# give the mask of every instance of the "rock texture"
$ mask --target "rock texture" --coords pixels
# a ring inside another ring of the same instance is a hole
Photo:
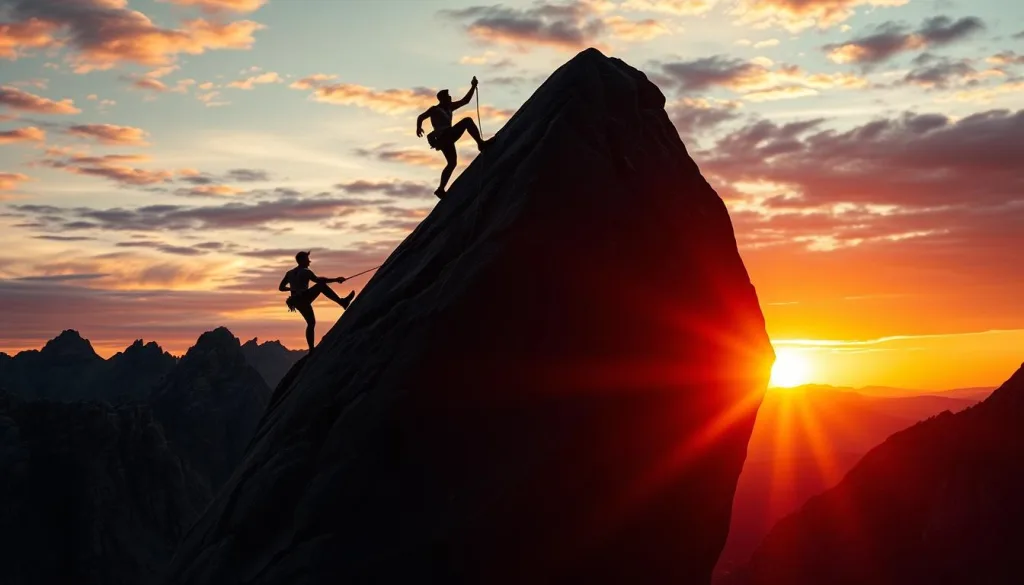
[[[269,401],[270,391],[257,371],[249,365],[241,349],[240,342],[224,327],[203,334],[177,365],[164,379],[149,399],[156,417],[163,426],[170,446],[208,481],[210,489],[215,492],[224,482],[238,463]]]
[[[7,585],[71,584],[136,585],[152,583],[156,574],[164,569],[181,537],[211,497],[200,481],[171,450],[148,408],[140,406],[113,407],[99,403],[26,402],[9,394],[0,393],[0,581]]]
[[[300,350],[289,350],[281,342],[276,340],[259,343],[255,337],[241,345],[241,349],[247,360],[259,373],[269,387],[274,388],[280,382],[295,363],[308,352]]]
[[[428,218],[401,244],[315,351],[282,381],[241,465],[180,547],[165,582],[179,584],[445,583],[504,584],[707,583],[726,536],[732,496],[773,358],[756,296],[741,261],[725,206],[691,160],[664,110],[664,96],[641,72],[589,49],[555,72],[498,134],[494,145],[469,166]]]
[[[838,585],[904,585],[909,583],[1010,585],[1024,582],[1024,567],[1019,560],[1024,544],[1024,366],[984,402],[956,414],[946,412],[896,434],[866,455],[837,487],[809,501],[800,511],[778,523],[755,552],[748,566],[727,582],[748,585],[815,585],[823,583]]]

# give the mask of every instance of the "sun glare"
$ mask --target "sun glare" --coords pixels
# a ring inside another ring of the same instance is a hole
[[[810,382],[811,369],[809,361],[805,355],[798,351],[786,348],[776,348],[776,361],[773,366],[768,386],[788,388],[804,384]]]

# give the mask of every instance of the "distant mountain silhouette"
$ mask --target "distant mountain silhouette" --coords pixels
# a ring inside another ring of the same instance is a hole
[[[148,399],[156,417],[164,427],[169,444],[202,475],[209,479],[211,490],[215,492],[237,465],[269,400],[271,391],[260,375],[247,361],[238,339],[224,327],[203,334],[177,365],[163,380]]]
[[[0,387],[25,399],[44,399],[68,402],[96,400],[118,404],[147,401],[151,393],[174,367],[179,359],[164,351],[156,342],[137,340],[125,350],[105,360],[96,354],[89,341],[73,330],[66,330],[49,342],[40,350],[28,350],[12,356],[0,352]],[[289,350],[278,341],[260,343],[253,339],[242,345],[243,354],[250,365],[258,371],[268,387],[273,388],[306,351]]]
[[[279,341],[270,341],[258,344],[258,339],[254,338],[242,344],[241,349],[247,360],[259,373],[270,388],[274,388],[287,373],[290,368],[300,359],[308,353],[303,350],[289,350]]]
[[[797,509],[810,498],[836,485],[861,457],[892,434],[946,410],[956,412],[975,404],[976,400],[952,398],[948,394],[907,396],[893,391],[894,398],[864,395],[856,391],[828,386],[815,385],[786,389],[771,389],[760,407],[748,449],[747,458],[737,486],[728,540],[719,562],[719,572],[725,572],[746,561],[777,521]]]
[[[896,434],[867,454],[836,487],[810,500],[798,512],[780,521],[756,550],[748,564],[725,582],[746,585],[813,585],[822,584],[849,585],[962,584],[1007,585],[1024,583],[1024,566],[1018,557],[1024,548],[1024,376],[1024,366],[982,403],[956,414],[943,413]]]
[[[0,583],[7,585],[66,583],[101,583],[105,585],[146,585],[163,569],[181,536],[237,464],[269,400],[270,389],[246,358],[239,340],[224,328],[205,333],[180,361],[153,343],[137,342],[105,361],[76,332],[67,330],[40,350],[23,352],[12,358],[0,354],[0,386],[16,385],[18,393],[0,393],[0,538]],[[279,344],[254,344],[254,358],[281,370],[280,360],[289,356]]]
[[[76,584],[135,585],[148,584],[169,560],[178,541],[211,497],[202,480],[170,449],[149,408],[140,405],[115,407],[100,403],[63,403],[48,401],[28,401],[0,391],[0,581],[5,585]]]
[[[90,343],[73,330],[66,330],[49,342],[41,349],[22,352],[13,357],[8,356],[0,360],[0,386],[26,399],[43,399],[69,402],[87,400],[99,400],[116,403],[144,400],[156,385],[174,366],[177,360],[152,342],[145,344],[140,340],[106,361],[96,354]]]
[[[756,296],[737,249],[726,207],[689,157],[665,111],[665,97],[640,71],[589,49],[552,74],[463,173],[432,212],[394,252],[314,351],[282,381],[242,463],[180,547],[165,582],[177,585],[278,585],[304,583],[603,585],[707,583],[726,537],[730,506],[758,405],[766,388],[772,354]]]

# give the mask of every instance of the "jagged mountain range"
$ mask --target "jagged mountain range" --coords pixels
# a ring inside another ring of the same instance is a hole
[[[97,354],[89,341],[74,330],[65,330],[38,350],[22,351],[13,356],[0,352],[0,388],[29,400],[40,399],[68,402],[87,400],[97,400],[118,404],[146,400],[181,359],[163,350],[156,342],[137,340],[123,351],[105,359]],[[247,364],[257,371],[268,387],[274,388],[287,371],[307,352],[287,349],[280,341],[259,342],[255,337],[239,346]]]
[[[135,585],[152,582],[170,559],[177,543],[237,465],[271,396],[270,386],[303,352],[289,352],[279,343],[240,342],[225,328],[204,333],[182,358],[173,357],[155,344],[138,341],[106,361],[95,353],[90,343],[73,331],[65,331],[42,348],[12,356],[0,355],[0,478],[0,575],[0,582],[12,585],[43,583],[102,583],[106,585]]]

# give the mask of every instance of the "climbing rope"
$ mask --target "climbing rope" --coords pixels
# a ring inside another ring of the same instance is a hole
[[[379,269],[382,265],[378,265],[378,266],[368,269],[351,276],[347,277],[345,277],[345,280],[349,280],[375,270]]]
[[[479,96],[480,92],[479,88],[479,84],[478,82],[475,94],[476,100],[476,104],[478,127],[482,138],[484,134],[480,113]]]

